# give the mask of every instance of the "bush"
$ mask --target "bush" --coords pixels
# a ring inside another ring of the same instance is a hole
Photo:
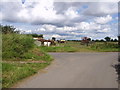
[[[97,43],[90,46],[91,49],[103,51],[118,51],[118,47],[119,48],[117,43],[111,42],[100,42],[98,43],[97,41]]]
[[[18,33],[19,33],[18,29],[17,31],[16,28],[12,26],[9,26],[5,25],[7,26],[0,25],[0,33],[1,31],[4,35],[5,34]]]
[[[24,53],[27,52],[28,52],[28,50],[33,48],[34,44],[34,41],[31,36],[22,35],[18,34],[3,34],[2,39],[2,58],[5,59],[21,58],[22,58]]]

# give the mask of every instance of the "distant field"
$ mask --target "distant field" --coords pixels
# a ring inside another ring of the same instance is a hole
[[[45,47],[45,46],[40,47],[40,49],[41,49],[47,52],[116,52],[120,51],[118,47],[118,42],[95,42],[91,44],[87,45],[89,46],[85,45],[81,45],[81,42],[78,42],[68,41],[65,43],[57,43],[56,46]]]
[[[120,50],[118,44],[118,42],[97,42],[89,46],[89,49],[91,49],[95,51],[106,52],[119,52]]]

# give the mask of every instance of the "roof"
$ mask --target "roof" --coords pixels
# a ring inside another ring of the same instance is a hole
[[[55,42],[52,40],[48,40],[42,39],[38,39],[38,41],[45,42]]]

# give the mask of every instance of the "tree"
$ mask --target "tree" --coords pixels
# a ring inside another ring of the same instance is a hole
[[[120,48],[120,36],[118,36],[118,44]]]
[[[43,34],[39,34],[38,36],[39,38],[43,38]]]
[[[101,40],[96,39],[95,42],[99,42]]]
[[[91,40],[94,41],[96,40]]]
[[[16,30],[17,29],[12,26],[9,26],[5,25],[7,26],[0,25],[0,31],[4,34],[5,34],[18,33],[20,32]]]
[[[104,38],[107,42],[111,40],[111,38],[110,37],[106,37]]]
[[[110,41],[113,42],[115,40],[111,39]]]
[[[81,44],[84,44],[88,46],[91,40],[91,38],[85,37],[83,37],[81,41]]]
[[[36,34],[32,34],[33,37],[42,38],[43,38],[43,34],[38,34],[40,35]]]
[[[101,38],[100,42],[104,42],[103,38],[102,40]]]
[[[119,40],[115,39],[112,41],[116,42]]]
[[[91,41],[91,38],[86,39],[89,41]]]
[[[51,40],[56,41],[56,38],[54,37],[51,38],[53,39]]]
[[[38,37],[38,35],[36,34],[32,34],[33,37]]]

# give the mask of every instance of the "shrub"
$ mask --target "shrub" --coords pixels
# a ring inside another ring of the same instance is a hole
[[[18,33],[19,33],[18,29],[17,31],[16,28],[12,26],[9,26],[5,25],[7,26],[0,25],[0,33],[1,31],[4,35],[5,34]]]
[[[108,42],[110,43],[104,42],[100,42],[102,43],[97,43],[90,46],[90,48],[94,49],[97,50],[95,49],[100,50],[105,50],[110,49],[112,52],[113,49],[117,50],[118,48],[118,44],[113,42],[114,43]]]
[[[33,48],[34,45],[34,41],[31,36],[22,35],[18,34],[3,34],[2,39],[2,55],[3,59],[5,59],[10,58],[8,59],[12,58],[10,59],[17,58],[22,58],[24,53],[27,52],[28,52],[28,50]]]

